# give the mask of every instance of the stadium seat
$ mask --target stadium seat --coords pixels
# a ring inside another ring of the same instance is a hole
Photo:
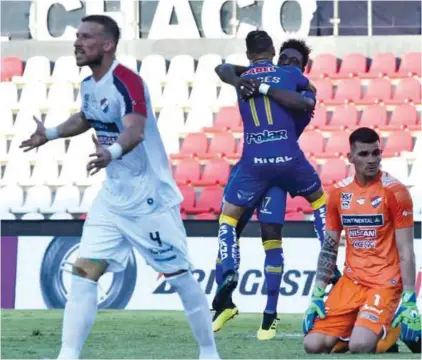
[[[417,157],[410,170],[409,176],[408,178],[407,185],[412,186],[417,186],[415,185],[421,186],[422,172],[422,159],[419,155],[419,157]]]
[[[326,126],[327,120],[327,113],[326,109],[318,104],[317,104],[314,111],[314,115],[312,118],[310,123],[305,130],[311,130],[323,128]]]
[[[192,107],[198,106],[205,107],[209,107],[211,108],[215,106],[217,102],[217,89],[215,84],[211,81],[203,80],[204,81],[195,82],[193,86],[192,91],[189,98],[189,106]]]
[[[24,204],[21,206],[12,208],[12,212],[22,214],[22,213],[37,212],[41,208],[45,208],[50,206],[51,202],[51,192],[48,186],[42,185],[38,185],[28,189],[26,198]]]
[[[422,215],[422,187],[419,183],[417,186],[412,186],[409,191],[412,198],[414,207],[415,221],[421,221]]]
[[[233,53],[229,55],[225,58],[225,63],[243,66],[247,66],[246,67],[250,65],[250,61],[247,58],[246,54],[243,52],[239,53]]]
[[[334,109],[331,120],[327,125],[321,127],[321,130],[325,131],[327,130],[332,131],[344,129],[355,126],[357,124],[357,120],[358,116],[357,109],[353,104],[348,104],[350,105],[338,106]]]
[[[338,61],[336,56],[332,54],[319,54],[315,56],[312,62],[312,65],[308,76],[312,79],[323,78],[329,77],[337,73]]]
[[[195,205],[196,196],[194,188],[190,186],[186,186],[182,185],[183,186],[179,186],[179,188],[182,194],[184,199],[182,202],[181,207],[181,211],[187,213],[189,213],[194,209]]]
[[[244,147],[243,138],[241,138],[237,143],[236,148],[234,153],[230,154],[226,154],[226,159],[231,160],[239,160],[240,157],[243,151],[243,145]]]
[[[403,103],[407,103],[412,102],[416,104],[421,104],[421,85],[419,79],[410,78],[406,78],[401,80],[396,88],[395,93],[392,99],[386,102],[388,104],[395,105],[399,105]]]
[[[79,206],[80,200],[80,194],[78,189],[76,186],[68,185],[66,186],[60,187],[57,189],[55,197],[51,206],[41,208],[40,211],[43,213],[47,213],[64,212],[70,208],[75,208]]]
[[[167,130],[177,134],[184,131],[185,126],[183,109],[179,106],[173,106],[167,106],[162,109],[161,110],[158,117],[158,126],[162,129],[167,129]]]
[[[172,58],[169,66],[166,78],[166,82],[170,83],[174,81],[184,83],[189,83],[193,81],[195,70],[195,65],[194,60],[192,56],[187,54],[180,54],[182,55],[177,55]]]
[[[22,215],[21,220],[31,221],[32,220],[43,220],[45,219],[44,215],[37,212],[29,212]]]
[[[65,156],[65,139],[58,139],[56,140],[48,143],[39,148],[36,154],[36,159],[41,161],[44,159],[48,158],[52,158],[58,161],[62,161]],[[90,153],[93,153],[95,148],[93,143],[91,148],[91,146],[87,147],[90,151]]]
[[[163,91],[162,86],[158,78],[150,78],[148,79],[144,79],[144,86],[146,85],[148,89],[153,109],[155,109],[163,107]]]
[[[69,146],[66,155],[74,161],[76,161],[79,159],[87,159],[94,149],[94,145],[92,141],[92,134],[96,134],[94,130],[87,131],[87,132],[71,138]]]
[[[36,109],[24,108],[19,111],[16,117],[15,122],[11,131],[12,134],[24,137],[29,136],[35,131],[36,127],[36,123],[33,118],[34,117],[41,121],[41,112]]]
[[[73,220],[73,216],[70,214],[66,212],[57,212],[53,214],[49,217],[49,220]]]
[[[214,70],[216,66],[220,65],[222,62],[222,57],[218,54],[214,54],[210,53],[204,55],[199,58],[198,63],[193,82],[196,84],[203,81],[211,82],[214,86],[220,83],[220,80],[216,74]]]
[[[163,123],[158,122],[158,129],[160,133],[166,152],[169,156],[174,154],[179,153],[179,134],[175,131],[174,131],[166,125]]]
[[[117,60],[123,65],[127,67],[136,73],[138,73],[138,62],[136,58],[134,56],[126,54],[120,54],[118,55],[117,56]]]
[[[74,56],[60,56],[55,62],[51,78],[51,82],[64,82],[79,83],[80,79],[80,69],[76,64],[76,60]]]
[[[213,120],[213,114],[210,108],[199,106],[195,106],[189,111],[187,118],[183,131],[186,132],[200,132],[204,128],[212,126]]]
[[[196,205],[192,213],[196,214],[208,212],[220,213],[222,199],[223,193],[223,188],[216,186],[210,186],[204,188],[200,194],[197,201]]]
[[[337,105],[346,104],[352,102],[354,103],[359,102],[362,96],[360,79],[345,79],[341,80],[340,79],[334,99],[330,100],[326,100],[327,105]]]
[[[305,215],[301,212],[290,212],[285,215],[285,221],[302,221],[306,220],[306,219]]]
[[[322,153],[324,150],[324,139],[322,135],[320,133],[316,132],[304,132],[299,139],[299,145],[303,152],[309,156],[313,155],[315,153]]]
[[[18,76],[13,77],[13,82],[22,83],[36,82],[39,81],[44,83],[48,81],[50,77],[51,71],[51,66],[50,61],[47,57],[43,56],[33,56],[27,60],[22,77]]]
[[[293,198],[289,195],[288,194],[286,208],[286,213],[304,212],[305,213],[313,213],[313,210],[311,206],[307,200],[303,197],[299,196],[297,196]]]
[[[15,207],[19,207],[22,205],[24,198],[24,194],[23,190],[20,186],[16,185],[8,185],[0,188],[0,211],[8,211]]]
[[[392,131],[399,130],[408,129],[413,131],[420,130],[421,126],[418,123],[418,116],[416,108],[413,104],[403,104],[398,106],[393,110],[390,122],[389,124],[384,126],[380,126],[380,130],[388,130]]]
[[[72,83],[68,82],[55,82],[49,89],[45,105],[43,105],[47,108],[51,108],[70,109],[74,104],[74,91]]]
[[[177,165],[174,172],[174,178],[177,184],[189,184],[200,179],[201,172],[200,165],[195,159],[182,159]]]
[[[223,83],[221,87],[220,92],[217,98],[217,106],[221,108],[222,107],[229,107],[236,106],[237,102],[237,96],[236,91],[234,87],[228,84]]]
[[[331,83],[328,79],[323,79],[321,80],[314,80],[313,83],[314,85],[317,89],[317,101],[321,103],[325,103],[330,101],[333,97],[333,87]]]
[[[47,114],[45,120],[44,125],[46,128],[55,127],[61,124],[67,120],[70,116],[70,112],[65,108],[59,107],[55,107],[51,109],[50,109]],[[30,119],[31,125],[33,122],[32,118]]]
[[[359,127],[363,127],[378,128],[387,124],[387,109],[383,106],[377,105],[374,105],[364,108],[359,124]]]
[[[61,172],[59,177],[53,178],[49,178],[46,183],[51,186],[61,186],[75,184],[79,186],[87,186],[90,182],[88,179],[88,173],[86,169],[86,166],[88,162],[88,157],[85,161],[81,159],[73,159],[67,156],[62,166]]]
[[[215,220],[217,219],[217,215],[207,212],[209,213],[201,213],[194,216],[195,220]]]
[[[322,180],[323,185],[328,185],[336,183],[342,179],[346,178],[347,174],[347,169],[346,165],[344,161],[340,159],[328,159],[321,169],[320,176],[321,182]]]
[[[330,75],[330,77],[335,79],[344,78],[350,78],[357,77],[361,73],[367,73],[367,58],[363,54],[359,53],[348,53],[342,60],[340,68],[338,73]]]
[[[45,83],[41,82],[27,82],[23,89],[19,102],[19,109],[25,109],[27,108],[32,109],[39,109],[43,107],[46,103],[47,88]]]
[[[11,110],[5,107],[1,106],[0,107],[0,120],[1,118],[0,125],[0,137],[1,135],[5,136],[13,134],[13,115]]]
[[[420,52],[409,52],[402,57],[400,66],[396,74],[394,74],[394,77],[411,77],[416,76],[420,78],[422,75],[421,67],[422,61],[422,57]]]
[[[167,69],[166,61],[162,55],[153,54],[145,57],[142,61],[140,70],[140,74],[142,78],[146,80],[148,85],[150,79],[157,79],[160,83],[164,82],[166,77]]]
[[[22,60],[17,57],[6,57],[1,59],[1,64],[0,68],[1,72],[1,82],[8,82],[12,81],[13,77],[16,76],[21,76],[23,73],[23,64]]]
[[[20,147],[21,143],[28,138],[29,133],[27,130],[25,133],[19,134],[13,137],[12,141],[11,141],[9,150],[7,154],[7,159],[9,159],[9,161],[14,158],[21,157],[27,161],[34,161],[36,158],[37,154],[37,150],[35,149],[28,152],[23,152],[23,151]]]
[[[211,139],[209,147],[207,153],[199,153],[198,156],[203,159],[209,159],[217,157],[223,157],[227,154],[231,154],[235,152],[236,144],[235,138],[233,136],[230,132],[224,132],[220,133],[215,133]]]
[[[0,104],[2,108],[7,108],[12,109],[17,107],[18,103],[18,91],[15,83],[9,82],[1,82],[0,85]]]
[[[171,158],[178,159],[198,156],[198,154],[206,154],[208,147],[208,141],[206,135],[203,133],[189,133],[185,138],[180,149],[180,153],[171,155]]]
[[[10,185],[14,185],[19,183],[19,181],[24,181],[30,178],[31,174],[30,164],[27,160],[22,157],[17,156],[8,160],[9,162],[5,168],[3,176],[0,181],[0,186]]]
[[[35,165],[30,177],[20,177],[18,183],[22,186],[28,186],[43,185],[47,184],[47,182],[58,178],[58,165],[56,161],[51,157],[43,157],[38,160]]]
[[[3,220],[16,220],[16,216],[12,213],[7,211],[0,211],[0,221]]]
[[[314,157],[325,158],[337,158],[340,156],[346,156],[349,151],[349,145],[348,140],[349,134],[343,131],[338,131],[332,133],[327,142],[323,153],[319,152],[314,152]]]
[[[238,130],[241,126],[241,122],[242,122],[240,114],[238,107],[221,107],[217,115],[214,123],[213,128],[218,129],[223,131],[230,130]]]
[[[388,138],[383,150],[383,157],[399,156],[401,151],[412,151],[413,147],[413,140],[412,136],[409,132],[403,131],[397,131],[391,133]]]
[[[187,84],[180,82],[175,81],[173,82],[169,82],[165,87],[161,100],[161,106],[179,106],[184,107],[188,105],[189,92]]]
[[[362,78],[374,78],[388,76],[392,76],[396,71],[397,67],[397,63],[396,58],[394,54],[390,52],[383,53],[376,53],[372,59],[371,65],[367,73],[361,73],[358,75]]]
[[[85,213],[88,211],[96,197],[100,189],[100,185],[96,185],[88,187],[84,191],[80,205],[77,207],[68,207],[68,211],[71,213]]]
[[[394,157],[392,158],[386,158],[382,160],[381,166],[383,171],[385,171],[397,179],[404,184],[407,184],[408,178],[408,166],[406,158]]]
[[[226,160],[222,159],[213,159],[206,164],[200,180],[192,181],[192,185],[197,186],[223,185],[226,185],[230,172],[230,168],[229,164]]]
[[[366,92],[362,99],[357,103],[361,104],[368,105],[376,103],[385,102],[391,99],[392,92],[390,80],[386,79],[374,79],[370,81],[370,82],[366,90]]]
[[[7,141],[5,137],[0,132],[0,163],[2,163],[6,161],[8,157],[7,154]]]

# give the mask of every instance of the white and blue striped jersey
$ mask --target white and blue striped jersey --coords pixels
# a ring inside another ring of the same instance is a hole
[[[99,141],[105,146],[113,144],[124,129],[122,120],[125,115],[135,112],[145,116],[147,120],[144,135],[144,141],[120,159],[112,161],[106,168],[107,176],[99,195],[119,214],[134,215],[146,214],[163,207],[168,208],[179,204],[183,198],[176,184],[173,179],[167,155],[159,133],[147,86],[139,75],[115,61],[109,71],[97,83],[91,75],[81,83],[82,112],[95,130]]]

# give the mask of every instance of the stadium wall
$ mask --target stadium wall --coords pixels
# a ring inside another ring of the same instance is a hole
[[[1,308],[36,309],[63,308],[65,303],[70,283],[70,276],[67,271],[61,271],[64,261],[72,262],[77,256],[83,221],[58,221],[2,221],[1,254]],[[147,265],[137,252],[132,252],[126,271],[116,274],[107,274],[100,280],[99,301],[100,308],[107,309],[150,310],[181,310],[182,306],[174,291],[164,278]],[[309,294],[314,282],[317,258],[320,247],[318,242],[314,236],[312,224],[308,222],[291,222],[286,225],[283,238],[285,269],[280,290],[281,298],[278,309],[279,313],[303,313],[309,301]],[[265,305],[266,297],[263,268],[264,254],[259,236],[259,226],[256,222],[248,224],[241,242],[241,277],[235,300],[242,312],[261,312]],[[207,295],[210,302],[215,291],[215,258],[217,251],[217,222],[209,221],[185,221],[191,258],[195,269],[194,273]],[[415,250],[418,273],[418,295],[421,302],[422,256],[421,223],[416,223],[415,228]],[[344,247],[340,248],[338,264],[344,264]]]
[[[158,54],[168,57],[187,53],[197,58],[207,53],[217,53],[224,57],[233,53],[245,51],[244,40],[240,39],[223,40],[211,39],[194,39],[184,40],[172,39],[170,40],[138,40],[122,41],[119,46],[118,53],[132,55],[139,59],[151,54]],[[323,52],[333,53],[340,57],[352,52],[360,52],[369,57],[378,52],[394,52],[398,57],[410,51],[420,52],[422,48],[420,36],[363,36],[343,37],[312,37],[306,38],[313,50],[313,55]],[[1,42],[1,57],[16,56],[24,60],[34,56],[40,55],[47,56],[52,62],[62,56],[73,55],[73,43],[69,41],[51,41],[18,40]],[[276,43],[276,48],[281,44]]]

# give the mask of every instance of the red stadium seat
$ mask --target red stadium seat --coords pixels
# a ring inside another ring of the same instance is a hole
[[[359,102],[362,96],[360,79],[344,79],[339,82],[336,93],[333,100],[327,101],[327,105],[337,105],[346,104],[352,102]]]
[[[418,79],[410,78],[405,78],[399,82],[394,95],[392,99],[386,102],[387,104],[398,105],[404,103],[412,102],[416,104],[421,104],[421,85]]]
[[[305,215],[301,212],[291,212],[286,214],[285,219],[287,221],[302,221],[306,220],[306,219]]]
[[[1,82],[13,81],[12,80],[13,76],[22,76],[24,68],[23,69],[23,64],[22,60],[16,57],[6,57],[1,59]]]
[[[388,120],[387,111],[384,106],[376,105],[372,105],[364,108],[361,119],[359,123],[359,127],[363,127],[378,128],[387,124],[387,118]]]
[[[204,213],[201,213],[195,216],[195,219],[198,220],[216,220],[217,218],[217,216],[215,214],[208,212]]]
[[[205,128],[207,129],[203,129],[208,132],[213,129],[219,131],[231,130],[238,131],[241,127],[241,119],[238,107],[222,107],[216,117],[213,128],[211,129]]]
[[[323,152],[324,146],[324,139],[322,135],[320,133],[316,132],[304,132],[299,139],[299,144],[303,152],[309,156],[315,153],[319,153]]]
[[[347,169],[346,164],[343,160],[339,159],[329,159],[322,167],[320,174],[321,181],[324,185],[328,185],[333,184],[347,177]]]
[[[380,78],[382,79],[375,79],[371,80],[366,90],[366,92],[362,100],[359,101],[359,104],[363,104],[367,105],[387,101],[391,99],[392,92],[390,80],[386,79]]]
[[[174,172],[174,177],[178,185],[179,184],[189,184],[193,181],[198,181],[200,177],[200,164],[194,159],[183,159],[178,163]]]
[[[230,169],[230,165],[226,160],[222,159],[213,159],[207,163],[204,170],[200,180],[192,181],[193,186],[206,186],[219,184],[222,185],[226,185],[229,175]]]
[[[317,104],[314,111],[314,115],[310,123],[306,129],[304,130],[309,130],[318,129],[325,126],[327,122],[327,112],[325,108]]]
[[[421,65],[422,61],[422,57],[420,52],[410,52],[406,54],[405,55],[401,60],[401,64],[398,71],[394,76],[395,77],[411,77],[416,76],[420,77],[422,76]]]
[[[390,130],[392,131],[397,130],[408,129],[413,131],[420,130],[420,126],[418,123],[418,116],[416,108],[413,104],[402,104],[404,105],[397,106],[393,112],[391,119],[389,124],[379,128],[382,130]]]
[[[357,77],[361,73],[367,73],[367,57],[360,53],[350,53],[345,56],[342,61],[338,74],[331,75],[330,77],[335,78],[350,78]]]
[[[356,107],[352,104],[349,105],[337,106],[334,111],[330,122],[327,126],[320,128],[323,130],[328,130],[333,131],[355,126],[357,123],[357,111]]]
[[[368,73],[361,73],[359,76],[362,78],[374,78],[387,76],[391,76],[395,74],[397,68],[397,64],[396,57],[393,53],[389,52],[384,53],[378,53],[372,58],[372,62],[370,67]]]
[[[243,139],[244,138],[240,139],[236,147],[236,149],[234,153],[230,154],[226,154],[226,158],[232,160],[238,160],[240,157],[243,151]]]
[[[317,93],[316,98],[317,96],[317,101],[320,102],[324,103],[332,99],[333,97],[333,87],[331,83],[328,79],[325,79],[321,80],[317,80],[313,81],[313,83],[317,89]]]
[[[319,54],[312,60],[312,66],[309,73],[309,77],[312,79],[322,78],[329,77],[332,75],[337,73],[338,62],[336,56],[332,54]]]
[[[195,206],[195,200],[196,196],[194,188],[190,186],[185,186],[183,185],[179,187],[179,188],[184,198],[184,199],[181,205],[181,211],[185,213],[190,213]]]
[[[344,156],[349,152],[349,147],[348,138],[349,134],[343,131],[339,131],[337,132],[333,132],[328,140],[323,153],[317,153],[313,154],[317,157],[326,158],[337,158],[340,156]]]
[[[198,153],[198,157],[205,159],[209,159],[217,157],[223,157],[227,154],[231,154],[235,151],[236,143],[235,139],[232,134],[233,133],[227,132],[217,133],[212,137],[207,153]]]
[[[169,156],[173,159],[180,159],[198,156],[198,154],[206,154],[208,146],[208,141],[206,135],[203,133],[191,133],[186,136],[180,149],[180,153],[176,154],[172,154]]]
[[[205,187],[200,194],[197,203],[196,207],[193,212],[197,214],[202,213],[209,212],[220,213],[223,194],[223,189],[218,186],[211,186],[209,187]]]
[[[313,211],[312,207],[311,206],[307,200],[304,197],[298,196],[291,198],[289,194],[287,198],[286,213],[296,212],[301,211],[305,213],[312,213]]]
[[[413,140],[412,136],[409,132],[403,131],[397,131],[391,133],[388,137],[385,145],[383,151],[383,156],[386,157],[399,156],[401,151],[407,151],[411,152],[413,149]]]

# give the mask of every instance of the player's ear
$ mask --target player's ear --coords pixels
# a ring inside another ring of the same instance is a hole
[[[106,39],[104,43],[104,47],[103,45],[104,51],[108,52],[112,51],[115,45],[114,41],[110,39]]]
[[[352,152],[348,152],[350,153],[347,153],[347,157],[349,162],[352,164],[354,163],[354,155],[353,157]]]

